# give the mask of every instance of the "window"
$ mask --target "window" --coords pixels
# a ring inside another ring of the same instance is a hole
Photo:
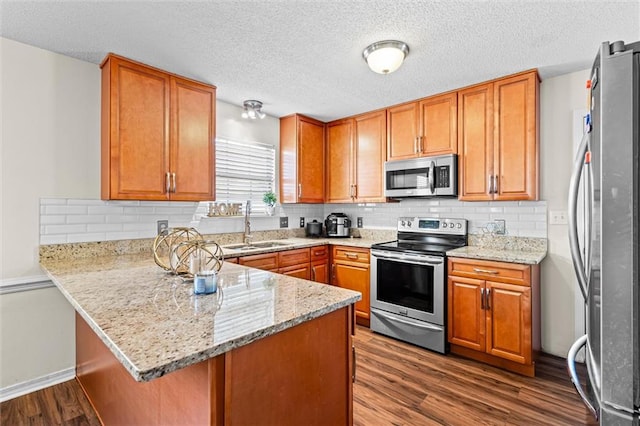
[[[275,149],[273,145],[255,142],[243,142],[220,138],[216,138],[216,201],[228,203],[244,203],[251,199],[253,212],[265,212],[263,199],[264,192],[274,191],[275,183]]]

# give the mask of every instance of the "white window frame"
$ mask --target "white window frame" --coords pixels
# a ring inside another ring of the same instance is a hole
[[[216,137],[216,202],[233,203],[241,203],[243,213],[246,201],[250,199],[252,204],[251,215],[266,215],[265,205],[263,201],[264,192],[271,191],[275,192],[276,180],[276,148],[273,144],[251,141],[241,141],[223,137]]]

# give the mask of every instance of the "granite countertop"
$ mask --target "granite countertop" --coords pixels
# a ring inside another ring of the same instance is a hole
[[[489,234],[470,234],[468,237],[468,246],[447,251],[447,256],[516,263],[534,265],[538,264],[546,257],[547,251],[547,238],[539,238],[515,237]]]
[[[193,296],[193,283],[166,272],[157,266],[148,253],[83,258],[41,259],[41,265],[66,298],[135,379],[144,382],[215,356],[352,304],[361,299],[361,293],[229,263],[224,264],[219,274],[218,292],[210,295]]]

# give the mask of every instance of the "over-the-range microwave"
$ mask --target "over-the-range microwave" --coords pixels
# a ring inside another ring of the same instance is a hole
[[[447,155],[388,161],[384,165],[384,182],[385,188],[384,193],[385,197],[394,198],[417,197],[437,197],[441,196],[456,197],[458,193],[457,176],[457,154],[448,154]]]

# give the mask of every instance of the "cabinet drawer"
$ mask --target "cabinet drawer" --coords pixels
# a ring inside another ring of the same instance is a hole
[[[248,256],[241,257],[239,260],[239,264],[246,266],[252,267],[265,270],[278,270],[278,258],[277,253],[267,253],[265,254],[260,254]]]
[[[304,249],[286,250],[288,251],[278,252],[278,264],[281,268],[310,262],[310,248],[302,248]]]
[[[333,260],[339,260],[369,264],[370,260],[369,251],[368,249],[343,246],[333,246],[332,256]]]
[[[472,259],[454,258],[448,258],[448,271],[449,275],[481,279],[500,282],[529,286],[531,282],[531,269],[529,265]]]
[[[328,258],[329,256],[329,249],[327,245],[323,245],[323,246],[312,247],[310,248],[311,256],[311,261],[323,260]]]

